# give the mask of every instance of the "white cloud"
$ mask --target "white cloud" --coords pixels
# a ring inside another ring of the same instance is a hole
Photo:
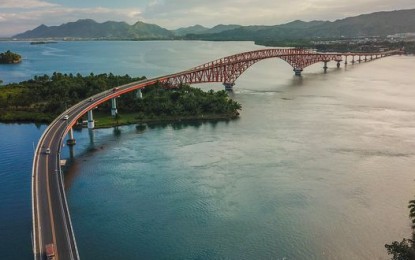
[[[39,8],[50,7],[59,6],[56,4],[50,3],[45,1],[37,0],[1,0],[0,4],[0,8],[17,9],[24,9]]]
[[[9,36],[35,28],[41,24],[45,24],[49,26],[54,25],[59,25],[63,23],[71,22],[80,19],[88,18],[96,20],[98,22],[102,22],[110,20],[115,21],[125,21],[131,23],[135,22],[140,18],[141,10],[133,8],[123,8],[115,9],[99,7],[93,8],[68,8],[61,6],[55,6],[48,8],[39,8],[20,10],[16,10],[13,12],[4,13],[0,15],[0,37]]]
[[[356,15],[378,11],[415,8],[415,0],[350,0],[346,1],[332,0],[210,0],[148,0],[145,8],[128,7],[120,3],[118,8],[97,7],[91,8],[75,8],[51,3],[46,0],[0,0],[0,8],[2,8],[0,15],[0,36],[8,36],[32,29],[41,24],[56,25],[85,18],[90,18],[100,22],[111,20],[116,21],[125,21],[131,24],[139,20],[157,24],[163,27],[170,29],[197,24],[212,26],[219,24],[264,25],[272,25],[284,23],[299,19],[304,21],[317,20],[333,20]],[[137,4],[142,6],[143,2]]]
[[[256,25],[262,24],[273,25],[287,22],[299,19],[307,21],[312,20],[332,20],[360,14],[378,11],[389,10],[415,8],[415,2],[412,0],[350,0],[346,1],[332,0],[243,0],[236,1],[232,0],[195,0],[191,1],[183,0],[176,0],[162,1],[154,0],[147,7],[142,14],[146,21],[150,21],[171,28],[196,24],[201,24],[207,26],[211,26],[221,23],[229,24]]]

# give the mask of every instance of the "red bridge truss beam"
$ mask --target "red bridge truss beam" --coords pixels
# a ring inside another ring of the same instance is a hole
[[[342,61],[342,56],[371,56],[378,55],[382,57],[400,53],[402,50],[396,50],[378,53],[317,53],[310,50],[300,49],[261,49],[263,50],[250,51],[221,58],[198,66],[186,71],[171,75],[160,80],[160,82],[170,86],[178,86],[184,84],[206,83],[213,82],[221,82],[227,85],[233,85],[237,78],[251,66],[261,60],[272,58],[279,58],[285,61],[292,66],[298,76],[303,69],[313,64],[320,62],[325,62],[334,61],[338,62]]]

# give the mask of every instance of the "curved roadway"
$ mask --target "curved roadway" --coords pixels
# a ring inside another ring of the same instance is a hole
[[[64,139],[67,133],[77,120],[90,110],[112,98],[116,97],[122,94],[154,84],[162,77],[157,79],[145,80],[124,85],[119,87],[118,91],[109,90],[98,94],[92,97],[94,101],[85,100],[75,105],[63,113],[49,125],[40,139],[35,152],[33,164],[32,186],[33,226],[33,232],[32,236],[35,259],[46,259],[45,246],[53,243],[55,248],[55,259],[79,259],[77,248],[67,203],[64,187],[63,177],[60,165],[60,154]],[[68,115],[68,119],[64,120],[63,115]],[[51,153],[45,153],[49,147]]]

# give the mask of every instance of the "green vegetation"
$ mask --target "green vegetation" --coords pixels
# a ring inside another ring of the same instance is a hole
[[[117,101],[121,112],[118,118],[112,118],[109,113],[110,109],[109,102],[101,106],[95,116],[97,127],[106,127],[116,125],[121,125],[134,123],[155,122],[172,121],[195,120],[224,119],[236,118],[239,115],[237,110],[241,109],[241,105],[229,98],[227,92],[222,90],[215,92],[212,90],[205,92],[197,88],[193,88],[186,85],[179,88],[170,89],[166,89],[159,85],[155,85],[143,89],[143,99],[137,99],[134,93],[128,93],[120,97]]]
[[[408,207],[410,211],[409,216],[411,220],[412,224],[412,239],[404,239],[400,242],[396,241],[392,242],[392,244],[386,244],[385,247],[386,248],[389,255],[392,255],[392,259],[395,260],[411,260],[415,259],[415,200],[411,200]]]
[[[0,64],[13,64],[20,63],[21,61],[21,56],[18,54],[14,53],[9,50],[3,53],[0,53]]]
[[[361,38],[362,39],[368,37],[385,37],[389,35],[394,35],[398,33],[410,33],[415,32],[415,9],[405,10],[379,12],[340,19],[332,22],[328,21],[314,21],[306,22],[297,20],[284,24],[269,26],[244,26],[229,30],[214,33],[188,34],[185,38],[191,40],[233,41],[253,41],[265,43],[280,41],[312,40],[314,41],[324,39]]]
[[[46,75],[40,76],[36,76],[30,80],[6,85],[1,87],[0,96],[0,121],[7,122],[25,121],[32,122],[49,122],[67,108],[90,96],[119,85],[144,79],[144,77],[138,78],[132,78],[128,75],[122,76],[117,76],[104,74],[98,75],[91,74],[87,76],[55,73],[51,76]]]
[[[344,40],[344,39],[335,40],[327,41],[322,40],[317,43],[309,40],[296,40],[274,41],[257,41],[256,44],[261,45],[272,47],[289,47],[304,48],[315,49],[320,52],[378,52],[386,50],[390,50],[403,48],[407,54],[415,54],[415,41],[406,41],[392,42],[385,40],[376,40],[358,41],[355,39]]]
[[[51,76],[36,76],[30,80],[15,84],[9,84],[1,88],[0,95],[0,121],[7,122],[25,121],[34,122],[50,122],[67,108],[95,94],[117,86],[144,79],[144,77],[138,78],[132,78],[128,75],[122,76],[115,76],[111,74],[103,74],[97,75],[91,74],[87,76],[55,73]],[[103,127],[140,122],[150,122],[197,119],[227,119],[237,117],[237,110],[241,108],[240,104],[228,98],[227,91],[210,91],[206,92],[186,85],[179,88],[166,89],[159,85],[154,85],[142,90],[144,99],[138,99],[135,93],[128,93],[117,99],[117,106],[120,113],[115,119],[110,116],[110,102],[102,104],[95,112],[95,118],[97,122],[97,127]]]
[[[373,42],[375,41],[368,41],[363,43],[343,42],[327,44],[315,44],[311,46],[319,51],[326,52],[379,52],[383,50],[390,50],[404,48],[406,53],[415,54],[415,42],[403,42],[405,41],[399,42],[379,41]]]
[[[63,24],[59,26],[51,26],[49,27],[43,24],[32,30],[13,36],[14,38],[25,39],[38,39],[53,38],[60,39],[64,38],[81,39],[122,40],[149,40],[172,39],[174,34],[170,31],[153,24],[149,24],[138,21],[134,25],[130,25],[124,22],[120,22],[108,21],[103,23],[99,23],[90,19],[80,19],[80,20]]]

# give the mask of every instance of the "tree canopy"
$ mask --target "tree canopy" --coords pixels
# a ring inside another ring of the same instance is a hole
[[[10,64],[17,63],[21,62],[21,56],[19,54],[11,52],[10,50],[7,51],[3,53],[0,53],[0,64]]]
[[[83,76],[79,74],[64,74],[56,72],[51,75],[36,76],[32,79],[18,83],[14,83],[1,87],[0,96],[0,112],[0,121],[19,121],[50,122],[58,115],[71,106],[91,96],[114,87],[145,79],[145,77],[116,76],[112,74],[104,74]],[[138,113],[141,118],[190,116],[228,114],[237,114],[237,110],[241,108],[240,104],[228,98],[227,92],[223,91],[214,92],[213,90],[206,92],[186,85],[178,88],[166,88],[160,85],[146,87],[143,91],[144,97],[140,99],[136,97],[136,93],[127,93],[117,99],[118,109],[123,112],[131,112]],[[110,112],[110,101],[99,106],[98,111]]]

